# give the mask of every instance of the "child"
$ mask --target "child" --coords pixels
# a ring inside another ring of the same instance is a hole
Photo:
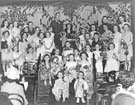
[[[54,94],[56,101],[60,101],[63,91],[63,85],[64,83],[63,78],[63,74],[60,70],[60,73],[59,71],[57,75],[58,79],[56,79],[54,85],[52,89],[52,93]]]
[[[84,94],[88,92],[88,86],[87,82],[83,79],[84,75],[84,74],[81,70],[78,75],[78,79],[76,80],[74,85],[75,93],[75,97],[77,98],[76,103],[80,103],[80,98],[81,98],[82,103],[86,103],[85,102],[84,96],[87,94]]]
[[[97,74],[99,74],[99,75],[103,73],[103,69],[102,58],[100,54],[101,53],[100,49],[100,45],[97,43],[95,46],[95,51],[93,53],[95,54],[96,64]]]

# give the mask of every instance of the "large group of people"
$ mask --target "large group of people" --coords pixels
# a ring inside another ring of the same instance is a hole
[[[47,79],[52,87],[52,94],[54,94],[56,100],[59,101],[62,96],[63,98],[63,103],[69,97],[70,93],[69,89],[72,83],[76,98],[76,102],[79,103],[81,98],[81,100],[84,104],[86,100],[84,98],[86,94],[90,91],[95,91],[91,88],[93,85],[93,80],[94,76],[93,73],[95,70],[97,75],[101,75],[105,73],[107,74],[112,71],[119,71],[123,63],[124,67],[123,70],[130,71],[131,67],[131,62],[133,54],[133,35],[130,29],[130,24],[128,23],[123,15],[119,16],[117,23],[110,23],[107,16],[103,16],[102,20],[102,24],[98,26],[95,24],[91,24],[87,23],[84,19],[79,20],[78,16],[74,16],[70,19],[60,20],[60,14],[58,13],[54,15],[54,19],[50,21],[43,25],[43,30],[38,26],[34,26],[33,21],[24,22],[24,24],[19,24],[16,20],[11,24],[8,20],[4,20],[1,26],[1,34],[2,38],[1,42],[2,56],[2,61],[3,75],[6,76],[7,72],[7,66],[9,62],[16,66],[18,70],[19,70],[21,74],[25,73],[24,69],[24,65],[26,62],[31,65],[29,69],[33,69],[34,64],[38,63],[40,76],[44,81],[44,85],[48,85]],[[95,64],[93,64],[93,60],[96,60]],[[93,69],[95,65],[96,69]]]

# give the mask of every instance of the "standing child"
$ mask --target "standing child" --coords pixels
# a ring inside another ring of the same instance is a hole
[[[84,94],[88,92],[88,85],[86,81],[85,81],[83,77],[84,77],[84,74],[81,70],[78,75],[78,79],[76,80],[74,85],[75,93],[75,97],[77,98],[76,103],[80,103],[80,98],[81,98],[82,103],[86,103],[85,102],[84,96],[87,94]]]
[[[56,101],[60,101],[63,91],[63,85],[64,83],[63,78],[63,74],[60,70],[60,73],[59,71],[57,75],[58,79],[56,79],[54,85],[52,89],[52,93],[54,94]]]

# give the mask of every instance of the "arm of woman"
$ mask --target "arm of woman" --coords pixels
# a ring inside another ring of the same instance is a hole
[[[127,44],[128,46],[132,44],[133,42],[133,36],[132,31],[129,35],[130,41],[129,39],[129,43],[128,41]]]

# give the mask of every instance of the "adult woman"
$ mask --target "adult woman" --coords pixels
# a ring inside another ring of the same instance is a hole
[[[48,53],[52,53],[52,52],[55,47],[54,41],[51,36],[51,33],[50,32],[46,32],[46,38],[44,38],[43,43],[43,44],[45,48],[45,52]]]
[[[25,33],[22,33],[21,37],[21,41],[19,43],[19,52],[24,53],[26,54],[27,52],[28,42],[27,37],[28,39],[28,33],[24,32]]]
[[[133,42],[133,35],[131,31],[130,32],[130,28],[129,24],[124,24],[123,28],[124,32],[122,34],[122,42],[125,43],[127,48],[124,48],[124,45],[121,51],[121,58],[119,59],[124,58],[126,58],[122,60],[129,62],[128,63],[128,67],[125,68],[129,71],[130,71],[131,65],[131,59],[133,55],[133,44],[132,46]],[[128,51],[128,54],[125,53],[125,51]]]
[[[20,37],[20,31],[21,31],[18,27],[18,23],[19,22],[15,21],[13,23],[14,28],[13,26],[13,37],[15,38],[16,37]]]
[[[115,45],[115,49],[117,53],[121,53],[119,52],[120,50],[119,51],[120,47],[121,41],[122,36],[120,32],[120,27],[118,25],[114,25],[113,28],[114,33],[113,34],[113,42]]]

